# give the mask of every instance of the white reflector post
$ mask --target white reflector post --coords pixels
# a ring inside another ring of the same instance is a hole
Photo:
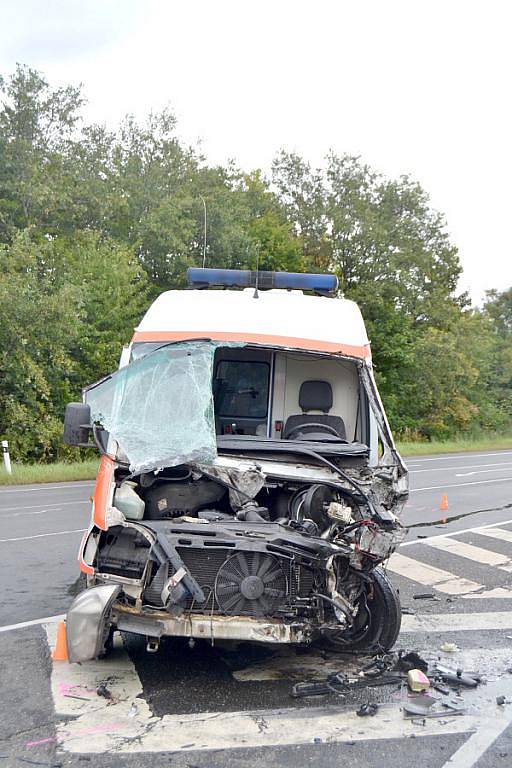
[[[12,474],[12,470],[7,440],[2,440],[2,449],[4,464],[6,472],[10,475]]]

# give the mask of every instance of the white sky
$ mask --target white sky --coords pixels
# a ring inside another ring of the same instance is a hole
[[[366,162],[391,177],[407,172],[427,189],[434,206],[445,213],[453,242],[459,247],[464,273],[461,286],[478,302],[487,288],[506,289],[512,285],[512,249],[509,232],[512,173],[511,41],[512,5],[508,0],[309,0],[89,0],[0,0],[0,71],[7,75],[18,61],[42,70],[53,84],[82,82],[89,102],[85,112],[86,119],[114,124],[129,111],[142,118],[148,111],[170,105],[178,116],[180,137],[200,146],[211,164],[233,158],[245,169],[261,167],[266,171],[279,148],[297,151],[317,165],[328,150],[360,154]]]

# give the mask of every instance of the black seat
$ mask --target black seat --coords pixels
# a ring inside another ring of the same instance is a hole
[[[328,415],[333,403],[332,387],[328,381],[310,380],[302,383],[299,393],[299,403],[302,413],[288,417],[283,430],[283,439],[290,439],[290,435],[294,433],[292,439],[314,439],[313,435],[320,432],[323,437],[331,436],[334,440],[337,435],[340,440],[346,440],[346,432],[343,419],[339,416]],[[323,431],[319,425],[324,425],[328,428]],[[322,413],[309,413],[312,411],[319,411]],[[299,429],[304,426],[304,430]],[[314,425],[318,425],[315,429]]]

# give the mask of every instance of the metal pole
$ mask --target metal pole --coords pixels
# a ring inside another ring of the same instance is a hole
[[[12,474],[12,470],[7,440],[2,440],[1,442],[2,446],[2,450],[4,463],[6,472],[10,475]]]
[[[202,195],[198,195],[202,201],[204,209],[204,222],[203,245],[203,260],[202,267],[205,268],[206,256],[206,249],[207,227],[207,211],[206,204],[205,200]]]

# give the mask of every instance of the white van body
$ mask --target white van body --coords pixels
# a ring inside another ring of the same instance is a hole
[[[391,647],[399,631],[399,600],[379,566],[391,554],[404,533],[398,518],[408,493],[407,469],[397,452],[373,376],[370,346],[360,308],[350,300],[283,289],[208,290],[201,290],[172,290],[159,295],[144,315],[122,355],[119,373],[85,391],[95,437],[102,426],[109,434],[95,490],[91,524],[83,540],[79,556],[80,567],[87,575],[89,589],[77,598],[68,617],[68,650],[72,659],[81,660],[103,653],[107,632],[117,629],[144,634],[153,650],[164,635],[307,644],[320,635],[352,648],[375,643]],[[99,614],[87,646],[77,628],[95,599]],[[104,389],[115,391],[108,406]]]

